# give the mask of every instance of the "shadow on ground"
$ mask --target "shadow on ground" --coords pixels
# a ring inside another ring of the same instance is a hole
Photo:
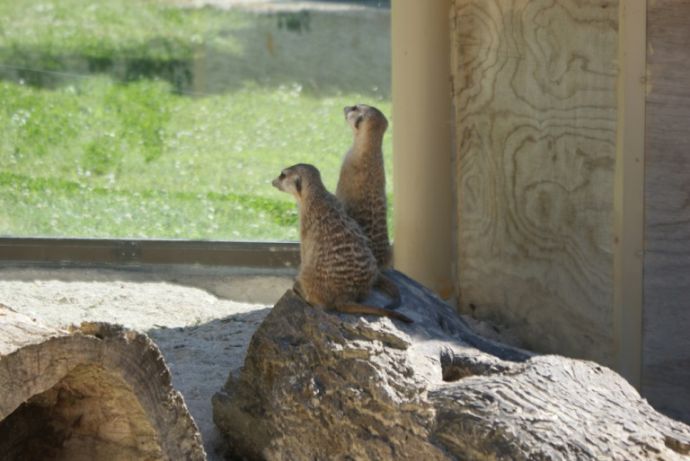
[[[242,366],[251,337],[271,309],[265,308],[249,312],[237,314],[214,320],[199,325],[177,328],[155,328],[147,332],[160,348],[172,374],[174,387],[182,393],[187,405],[201,432],[209,460],[221,460],[226,450],[222,438],[213,421],[211,398],[224,385],[231,370],[236,370]]]

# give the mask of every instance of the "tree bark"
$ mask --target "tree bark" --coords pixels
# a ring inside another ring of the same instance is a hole
[[[252,459],[286,460],[293,459],[362,459],[399,460],[496,459],[515,460],[686,459],[690,451],[690,427],[659,414],[618,374],[596,363],[557,356],[540,356],[493,341],[475,334],[455,311],[427,290],[398,272],[392,274],[404,298],[400,310],[415,321],[412,326],[382,318],[336,314],[311,307],[290,291],[283,296],[252,338],[243,368],[213,397],[214,419],[237,456]],[[377,294],[370,302],[383,304],[386,300]]]
[[[0,304],[0,445],[2,457],[9,460],[40,459],[88,460],[97,459],[120,460],[142,459],[149,460],[201,460],[205,457],[200,434],[188,411],[181,395],[172,386],[170,373],[157,346],[145,335],[116,326],[102,323],[86,323],[69,331],[48,328]]]

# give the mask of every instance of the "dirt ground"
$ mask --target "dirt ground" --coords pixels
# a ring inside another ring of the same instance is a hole
[[[66,326],[88,320],[116,323],[148,334],[159,346],[172,373],[174,386],[182,393],[189,409],[201,431],[209,460],[221,460],[221,438],[212,420],[211,396],[222,387],[230,371],[242,365],[250,338],[275,302],[293,284],[290,274],[271,275],[245,274],[234,271],[193,267],[179,267],[162,271],[152,268],[142,268],[131,270],[97,269],[57,269],[11,268],[0,269],[0,302],[47,325]]]

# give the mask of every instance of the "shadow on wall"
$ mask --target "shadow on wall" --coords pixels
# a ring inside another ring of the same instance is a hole
[[[136,47],[107,50],[90,50],[86,45],[82,51],[61,54],[52,46],[11,45],[0,48],[0,79],[46,88],[53,88],[75,84],[85,75],[103,74],[123,83],[144,79],[161,79],[170,82],[174,92],[192,96],[236,91],[249,83],[269,87],[293,85],[310,94],[357,92],[371,97],[390,98],[390,11],[385,9],[333,13],[318,11],[303,11],[291,13],[238,13],[247,21],[241,26],[228,26],[200,44],[190,37],[184,41],[167,37],[159,37]]]

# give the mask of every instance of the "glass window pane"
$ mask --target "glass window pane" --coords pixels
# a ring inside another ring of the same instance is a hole
[[[321,170],[327,187],[334,191],[341,160],[352,140],[341,109],[358,102],[375,105],[391,118],[389,2],[254,2],[246,0],[209,0],[212,6],[198,7],[195,0],[162,1],[132,0],[0,0],[0,236],[27,236],[212,239],[232,240],[297,239],[297,213],[291,198],[271,187],[270,182],[283,167],[299,162],[315,163]],[[392,184],[391,153],[391,125],[384,144],[390,193]]]

